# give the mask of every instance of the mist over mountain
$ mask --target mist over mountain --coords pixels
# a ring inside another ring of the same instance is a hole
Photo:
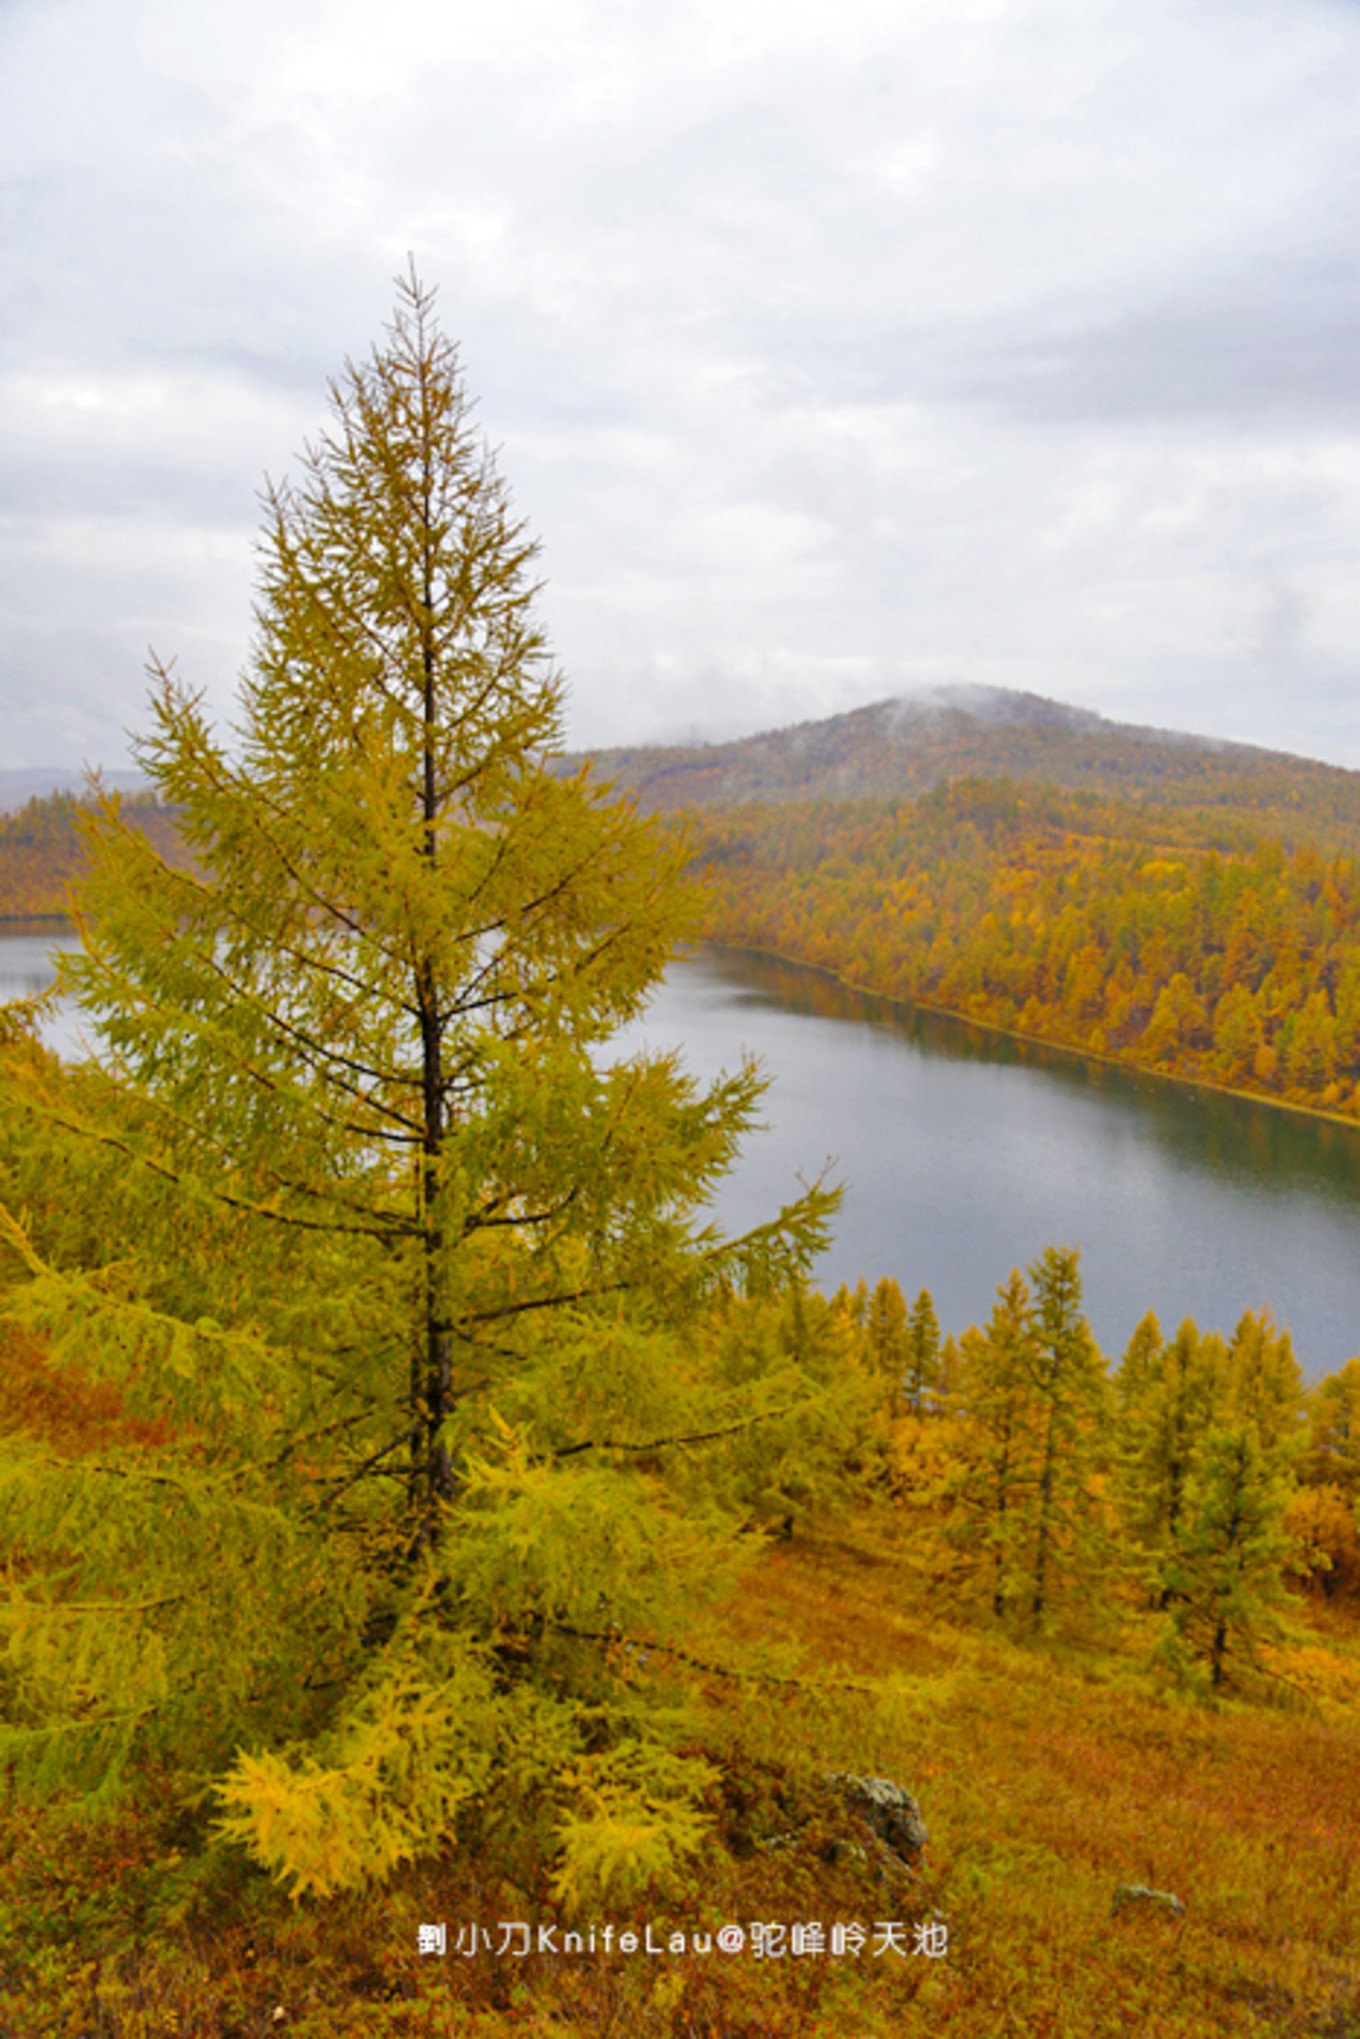
[[[1111,721],[1091,711],[1029,693],[982,687],[956,687],[876,704],[723,743],[621,747],[573,756],[636,797],[645,812],[746,803],[887,798],[924,793],[945,780],[964,777],[1025,779],[1111,797],[1238,815],[1262,829],[1360,844],[1360,772],[1239,743]]]
[[[1360,771],[1238,742],[1114,721],[1096,712],[1036,694],[992,687],[959,685],[897,698],[737,739],[623,746],[567,754],[563,771],[588,762],[597,774],[636,796],[644,813],[765,802],[894,798],[923,793],[953,777],[1007,778],[1241,818],[1257,829],[1360,847]],[[14,813],[32,799],[87,790],[84,770],[56,766],[0,772],[0,813]],[[128,795],[147,790],[144,776],[127,770],[102,773],[103,784]]]

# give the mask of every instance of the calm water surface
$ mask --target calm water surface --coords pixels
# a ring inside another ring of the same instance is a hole
[[[74,933],[63,924],[35,923],[24,925],[23,931],[0,934],[0,1003],[47,989],[56,975],[50,958],[54,950],[78,947]],[[81,1052],[79,1027],[73,1013],[59,1013],[41,1030],[49,1045],[62,1055]]]
[[[1051,1243],[1080,1247],[1088,1311],[1101,1345],[1114,1354],[1149,1307],[1172,1329],[1188,1314],[1203,1326],[1230,1330],[1245,1308],[1267,1306],[1291,1331],[1305,1372],[1316,1378],[1360,1350],[1360,1130],[1150,1078],[850,993],[814,973],[747,956],[713,953],[673,967],[645,1016],[619,1043],[682,1048],[688,1068],[703,1078],[737,1066],[744,1051],[759,1055],[773,1081],[765,1102],[766,1130],[752,1136],[715,1209],[731,1230],[762,1222],[827,1165],[847,1187],[834,1243],[816,1270],[823,1286],[891,1273],[909,1294],[929,1286],[947,1329],[985,1319],[999,1281]],[[0,999],[43,988],[51,979],[48,951],[73,939],[49,930],[0,937]],[[78,1052],[78,1028],[70,1016],[55,1021],[49,1037],[60,1052]]]
[[[909,1294],[929,1286],[947,1329],[985,1319],[1001,1279],[1051,1244],[1080,1247],[1088,1315],[1104,1348],[1117,1353],[1149,1307],[1171,1329],[1189,1314],[1203,1327],[1232,1328],[1245,1308],[1268,1307],[1291,1332],[1304,1370],[1315,1378],[1360,1350],[1360,1130],[1134,1073],[851,993],[814,973],[747,956],[712,953],[675,967],[629,1038],[683,1048],[691,1071],[707,1077],[755,1052],[774,1080],[765,1102],[768,1130],[752,1138],[716,1209],[730,1228],[760,1223],[831,1159],[833,1177],[848,1184],[833,1245],[816,1270],[822,1286],[892,1273]]]

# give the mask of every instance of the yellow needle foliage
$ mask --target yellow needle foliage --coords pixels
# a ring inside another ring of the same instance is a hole
[[[331,422],[292,483],[269,490],[255,650],[234,730],[218,733],[197,697],[160,666],[140,761],[187,848],[173,859],[112,799],[88,823],[78,952],[64,976],[101,1043],[96,1063],[64,1069],[9,1015],[5,1056],[4,1306],[53,1377],[111,1397],[125,1426],[92,1451],[51,1430],[31,1395],[0,1447],[0,1540],[8,1554],[0,1747],[21,1778],[112,1793],[151,1762],[295,1892],[333,1891],[455,1842],[461,1824],[506,1798],[561,1851],[565,1892],[676,1860],[695,1844],[707,1767],[674,1755],[688,1730],[672,1672],[758,1542],[768,1464],[801,1461],[801,1493],[835,1454],[799,1446],[799,1423],[830,1431],[856,1391],[825,1359],[829,1329],[784,1320],[835,1199],[817,1188],[743,1240],[719,1238],[703,1208],[754,1112],[762,1083],[753,1066],[699,1089],[667,1055],[609,1059],[609,1035],[638,1012],[696,912],[681,844],[585,779],[558,771],[564,693],[535,616],[534,550],[472,420],[455,353],[421,284],[406,280],[385,343],[333,385]],[[633,1802],[607,1761],[615,1748],[668,1783]]]

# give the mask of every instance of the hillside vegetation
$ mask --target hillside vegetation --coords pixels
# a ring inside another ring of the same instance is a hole
[[[12,1794],[0,1818],[0,2033],[138,2039],[176,2031],[224,2039],[277,2027],[335,2039],[358,2028],[426,2039],[550,2031],[574,2039],[613,2029],[647,2039],[833,2039],[931,2033],[1206,2039],[1222,2034],[1348,2039],[1360,2014],[1354,1899],[1360,1876],[1360,1361],[1304,1393],[1284,1334],[1248,1313],[1229,1339],[1145,1320],[1112,1373],[1083,1324],[1075,1256],[1053,1251],[1002,1284],[989,1323],[942,1341],[928,1294],[909,1306],[895,1286],[717,1304],[698,1333],[751,1344],[835,1392],[750,1448],[740,1436],[656,1461],[665,1484],[739,1499],[749,1513],[749,1561],[699,1653],[616,1633],[611,1660],[634,1693],[677,1709],[711,1770],[684,1857],[576,1902],[551,1877],[557,1839],[538,1805],[479,1793],[451,1831],[379,1881],[294,1902],[217,1829],[170,1751],[132,1764],[102,1806],[58,1793]],[[74,1494],[91,1481],[174,1476],[176,1440],[146,1392],[12,1327],[0,1340],[9,1446],[42,1451]],[[213,1606],[213,1586],[187,1551],[163,1564],[158,1612],[134,1589],[110,1596],[124,1626],[165,1644],[155,1711],[211,1712],[207,1695],[180,1694],[184,1627]],[[838,1806],[827,1772],[898,1779],[915,1793],[930,1836],[923,1846],[890,1848]],[[538,1948],[604,1923],[687,1951],[570,1957]],[[35,1727],[59,1698],[36,1683],[33,1635],[9,1641],[10,1702]],[[87,1656],[83,1713],[96,1726],[111,1658]],[[421,1954],[419,1926],[445,1922],[446,1953]],[[711,1936],[736,1923],[747,1944],[723,1957]],[[60,1226],[56,1189],[39,1226]],[[530,1925],[528,1949],[501,1921]],[[30,1593],[45,1566],[28,1551]],[[792,1926],[823,1935],[795,1948]]]
[[[66,917],[70,908],[71,889],[89,870],[89,856],[79,823],[82,812],[89,813],[89,803],[62,792],[31,799],[14,814],[0,815],[0,921]],[[120,804],[125,821],[147,838],[160,855],[175,863],[187,862],[172,812],[148,793],[126,797]]]
[[[1258,836],[1227,850],[1213,846],[1212,833],[1185,814],[997,781],[954,781],[915,801],[748,806],[703,814],[695,841],[713,891],[707,928],[713,939],[825,968],[859,989],[933,1005],[982,1022],[1146,1067],[1351,1116],[1360,1115],[1360,868],[1352,854]]]
[[[1138,1066],[1349,1117],[1360,1116],[1359,773],[1281,754],[1121,724],[1032,695],[964,688],[927,700],[893,701],[727,744],[598,752],[590,764],[649,809],[687,818],[697,862],[712,883],[707,937],[827,970],[851,986]]]
[[[1357,944],[1360,775],[1296,759],[1122,728],[1029,696],[999,696],[986,711],[890,704],[715,750],[601,754],[593,771],[617,768],[645,806],[676,812],[693,801],[691,848],[712,882],[707,937],[826,969],[852,986],[1149,1069],[1350,1117],[1360,1116],[1360,949]],[[0,919],[61,913],[86,862],[75,801],[56,795],[0,822]],[[144,795],[124,803],[124,817],[176,866],[188,862],[171,809]],[[873,797],[829,798],[827,787],[877,787]],[[905,782],[923,789],[888,797],[881,788]]]
[[[1228,846],[1247,833],[1360,850],[1360,773],[1280,753],[1114,722],[1051,700],[1002,690],[957,689],[933,699],[886,701],[832,717],[721,744],[619,748],[592,753],[592,768],[638,798],[644,812],[768,803],[895,799],[922,794],[954,778],[1002,778],[1171,809]]]

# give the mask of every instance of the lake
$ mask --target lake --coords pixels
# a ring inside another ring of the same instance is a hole
[[[71,949],[79,945],[73,931],[63,923],[37,922],[12,925],[9,932],[0,933],[0,1003],[44,990],[52,983],[55,973],[50,960],[53,949]],[[44,1039],[60,1054],[73,1055],[81,1051],[79,1027],[75,1015],[67,1010],[54,1016],[42,1029]]]
[[[832,1177],[847,1184],[834,1244],[816,1269],[822,1287],[892,1274],[910,1297],[928,1286],[947,1330],[986,1319],[999,1282],[1050,1244],[1080,1247],[1087,1311],[1102,1348],[1116,1355],[1149,1307],[1168,1331],[1190,1315],[1203,1327],[1230,1331],[1245,1309],[1266,1306],[1290,1330],[1304,1371],[1314,1379],[1360,1350],[1360,1129],[1131,1071],[850,992],[817,973],[746,955],[711,952],[675,967],[628,1039],[683,1048],[691,1071],[707,1077],[755,1052],[773,1079],[765,1104],[769,1129],[753,1138],[716,1204],[719,1217],[732,1229],[765,1220],[830,1160]]]
[[[1360,1348],[1360,1130],[1247,1100],[1157,1079],[849,992],[816,973],[749,956],[714,952],[674,965],[643,1018],[620,1037],[620,1046],[681,1047],[693,1073],[708,1078],[754,1052],[773,1079],[764,1104],[767,1129],[752,1136],[715,1209],[729,1230],[761,1223],[827,1165],[847,1186],[834,1243],[815,1271],[823,1287],[891,1273],[910,1296],[928,1286],[947,1330],[985,1319],[999,1281],[1050,1244],[1080,1247],[1088,1313],[1102,1347],[1116,1355],[1149,1307],[1169,1331],[1185,1317],[1229,1332],[1245,1308],[1268,1307],[1289,1331],[1310,1378],[1341,1365]],[[48,951],[73,939],[48,929],[0,936],[0,998],[42,988],[51,979]],[[59,1052],[77,1051],[75,1021],[59,1016],[49,1034]]]

